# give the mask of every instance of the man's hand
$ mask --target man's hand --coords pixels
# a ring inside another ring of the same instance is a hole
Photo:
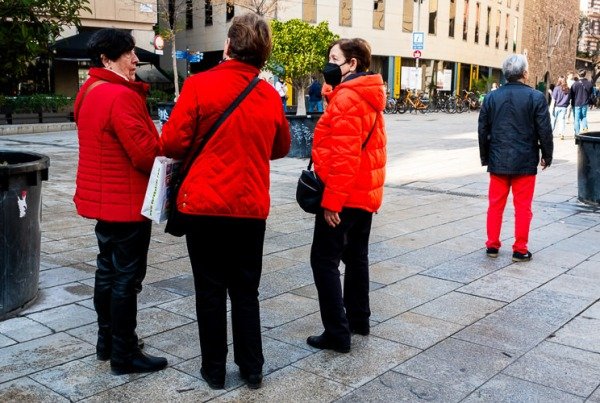
[[[332,227],[335,228],[341,221],[338,213],[327,209],[324,209],[324,218],[327,224]]]
[[[542,158],[541,157],[540,164],[541,168],[542,166],[542,170],[545,170],[547,167],[546,161]]]

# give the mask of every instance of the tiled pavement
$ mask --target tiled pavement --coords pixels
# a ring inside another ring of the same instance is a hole
[[[112,376],[107,363],[95,360],[95,316],[91,300],[96,250],[93,222],[76,216],[72,202],[77,148],[75,132],[0,136],[0,148],[38,151],[51,157],[50,180],[43,183],[42,258],[39,299],[17,317],[0,322],[0,401],[89,401],[93,402],[232,401],[296,402],[301,401],[467,401],[600,402],[600,216],[596,210],[577,201],[577,149],[572,139],[556,140],[555,164],[538,176],[530,245],[535,258],[529,263],[512,264],[510,257],[513,209],[507,206],[504,247],[497,259],[487,259],[484,250],[487,175],[478,162],[475,113],[459,115],[386,115],[389,140],[388,178],[383,208],[374,219],[370,251],[371,273],[372,335],[353,337],[351,354],[314,350],[304,343],[307,336],[321,331],[317,299],[308,260],[314,218],[300,211],[294,201],[295,182],[305,160],[287,158],[272,163],[272,210],[268,223],[260,295],[266,375],[263,388],[255,391],[244,386],[230,357],[225,391],[211,391],[199,376],[200,357],[191,274],[184,241],[164,234],[162,226],[154,226],[147,279],[140,297],[138,333],[145,339],[147,351],[169,357],[169,368],[156,374]],[[590,112],[591,127],[600,127],[600,112]]]

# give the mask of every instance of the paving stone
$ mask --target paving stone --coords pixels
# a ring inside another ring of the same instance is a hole
[[[136,331],[139,337],[146,337],[166,331],[192,322],[192,319],[157,308],[145,308],[147,309],[138,310],[137,321],[137,327]]]
[[[459,402],[466,394],[443,385],[438,385],[425,381],[414,378],[392,371],[388,371],[340,399],[339,402],[383,402],[381,403],[408,401],[409,402],[438,402],[442,403]]]
[[[544,402],[557,402],[572,403],[583,402],[582,398],[551,388],[509,376],[499,374],[469,395],[463,402],[467,403],[480,402]]]
[[[596,302],[592,306],[585,310],[584,315],[588,317],[591,317],[596,319],[600,319],[600,301]]]
[[[374,335],[377,336],[421,349],[426,349],[446,338],[463,328],[463,326],[455,323],[448,322],[438,319],[409,312],[405,313],[390,319],[373,327],[370,332]]]
[[[567,269],[560,267],[550,266],[542,262],[539,262],[536,258],[525,264],[519,262],[510,265],[496,272],[496,274],[500,274],[541,284],[545,283],[554,278],[566,272]]]
[[[0,348],[15,344],[18,342],[2,334],[0,334]]]
[[[370,265],[369,272],[370,280],[383,284],[392,284],[398,281],[419,273],[424,268],[409,264],[402,263],[398,260],[400,257],[395,258],[383,261]]]
[[[588,260],[581,263],[570,270],[567,274],[578,277],[582,277],[587,278],[593,280],[600,281],[600,267],[597,262]]]
[[[585,401],[591,403],[596,403],[600,402],[600,387],[598,387],[594,393]]]
[[[45,288],[52,287],[86,279],[93,278],[94,274],[76,269],[71,267],[56,267],[48,270],[40,271],[39,286],[41,288]]]
[[[177,327],[155,335],[144,338],[145,342],[157,349],[186,360],[196,357],[200,355],[200,346],[199,341],[198,326],[196,322],[194,322],[181,326]]]
[[[89,344],[75,338],[64,333],[58,333],[44,337],[2,348],[0,356],[0,383],[15,379],[29,374],[83,357],[89,353]]]
[[[127,377],[119,376],[115,376],[110,373],[107,365],[90,364],[84,360],[77,360],[41,371],[29,376],[39,383],[67,398],[71,401],[76,401],[126,383]]]
[[[355,388],[361,386],[405,361],[419,352],[420,350],[374,336],[357,336],[352,338],[351,351],[347,354],[342,354],[327,350],[322,350],[295,363],[294,366]]]
[[[594,390],[600,386],[600,354],[581,350],[550,342],[544,342],[520,358],[505,370],[505,374],[557,389],[583,397],[589,396]]]
[[[600,294],[600,282],[596,281],[591,281],[587,278],[564,274],[554,279],[541,288],[564,293],[588,298],[593,301],[597,299]]]
[[[307,315],[268,330],[264,331],[263,335],[286,343],[301,348],[314,351],[319,351],[311,347],[306,344],[306,340],[308,336],[321,334],[323,331],[323,326],[321,320],[320,313],[316,312],[315,313]]]
[[[42,385],[26,377],[23,377],[15,380],[0,384],[0,400],[4,402],[45,402],[66,403],[71,401],[56,393]]]
[[[399,256],[393,260],[409,265],[425,268],[430,268],[464,255],[463,251],[458,251],[437,246],[433,246],[415,250]],[[439,231],[438,227],[435,231]]]
[[[152,287],[159,288],[174,294],[181,296],[187,296],[194,295],[195,291],[194,287],[193,274],[183,274],[178,276],[172,277],[168,279],[152,283]]]
[[[313,283],[312,274],[310,279],[307,279],[308,276],[298,276],[282,271],[263,274],[261,280],[259,288],[259,300],[263,300],[267,299],[290,292],[296,289]]]
[[[167,311],[183,316],[187,317],[193,320],[196,320],[196,302],[195,295],[185,297],[165,303],[158,305],[158,307]]]
[[[460,282],[466,284],[493,272],[508,264],[499,259],[488,259],[482,251],[481,256],[476,259],[472,257],[458,259],[446,262],[432,268],[425,270],[420,274],[433,277],[450,281]]]
[[[55,332],[59,332],[84,325],[96,322],[97,318],[95,311],[79,305],[77,304],[71,304],[69,305],[63,306],[28,315],[28,317],[43,324]]]
[[[600,319],[588,317],[584,314],[573,319],[562,328],[555,333],[555,337],[551,339],[554,342],[592,352],[600,354]]]
[[[83,284],[77,283],[68,283],[70,284],[61,285],[40,290],[38,296],[33,305],[21,312],[21,315],[27,315],[32,313],[39,312],[59,306],[66,305],[83,300],[88,299],[93,295],[93,288]]]
[[[270,329],[292,321],[298,318],[317,312],[319,309],[318,302],[312,299],[303,297],[289,293],[287,293],[262,301],[260,305],[261,321],[262,328]]]
[[[170,401],[185,402],[194,402],[205,401],[213,398],[225,392],[210,389],[204,381],[188,375],[182,372],[172,368],[168,368],[162,371],[150,374],[119,386],[104,391],[83,401],[86,402],[96,402],[101,403],[110,402],[166,402]]]
[[[460,287],[460,283],[434,278],[422,275],[416,275],[397,282],[393,284],[381,289],[385,293],[399,297],[412,308],[432,300],[440,296],[448,293]]]
[[[287,367],[266,376],[263,381],[263,387],[257,390],[252,390],[246,387],[238,388],[225,394],[219,396],[214,400],[215,402],[250,401],[263,402],[261,401],[284,402],[302,402],[333,401],[349,392],[351,388],[335,381],[331,380],[327,377],[320,376],[308,371],[293,367]]]
[[[6,336],[15,341],[20,342],[26,341],[49,335],[49,334],[53,333],[51,329],[39,322],[26,317],[17,317],[9,319],[0,322],[0,334]]]
[[[434,383],[448,386],[463,392],[470,392],[476,389],[486,381],[504,369],[512,360],[500,351],[495,349],[451,338],[450,337],[397,367],[393,370],[407,375]]]
[[[91,344],[94,349],[96,344],[98,331],[98,326],[96,322],[91,323],[91,324],[71,329],[65,332],[70,335]],[[93,352],[90,350],[90,354]]]
[[[444,321],[467,325],[471,324],[493,312],[494,312],[506,305],[502,302],[476,296],[453,291],[413,309],[412,312],[444,320]]]
[[[138,306],[138,310],[175,300],[182,298],[182,295],[188,296],[179,292],[172,292],[157,286],[153,285],[143,285],[143,288],[137,299]]]
[[[501,273],[491,273],[458,289],[459,292],[505,302],[511,302],[539,286],[539,283],[520,279],[508,276]]]

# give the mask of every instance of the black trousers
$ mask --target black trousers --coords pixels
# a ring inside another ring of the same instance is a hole
[[[228,292],[231,303],[231,316],[233,335],[234,361],[240,368],[248,373],[261,373],[264,362],[262,345],[258,293],[262,268],[262,257],[266,220],[224,217],[190,216],[190,223],[186,239],[193,272],[196,296],[196,306],[203,368],[209,375],[218,379],[224,377],[227,352],[227,324],[226,297]]]
[[[316,214],[314,234],[310,259],[316,286],[318,293],[321,316],[327,337],[340,345],[350,345],[350,327],[354,325],[358,327],[368,326],[371,313],[369,303],[369,273],[368,246],[372,220],[372,213],[360,209],[346,208],[340,213],[341,223],[333,229],[326,222],[322,212]],[[344,291],[342,292],[339,266],[341,260],[345,263]]]
[[[136,345],[137,341],[135,334],[137,310],[137,295],[141,290],[141,284],[146,275],[147,263],[147,257],[151,234],[151,222],[147,220],[142,222],[114,222],[98,221],[95,228],[99,249],[97,257],[97,269],[95,274],[94,305],[97,313],[100,332],[104,332],[104,336],[117,336],[122,343],[127,345],[120,348],[128,351]]]

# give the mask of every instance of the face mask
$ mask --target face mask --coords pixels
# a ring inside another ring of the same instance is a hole
[[[341,65],[340,65],[333,63],[327,63],[324,68],[322,72],[326,83],[334,87],[341,83],[342,76]]]

